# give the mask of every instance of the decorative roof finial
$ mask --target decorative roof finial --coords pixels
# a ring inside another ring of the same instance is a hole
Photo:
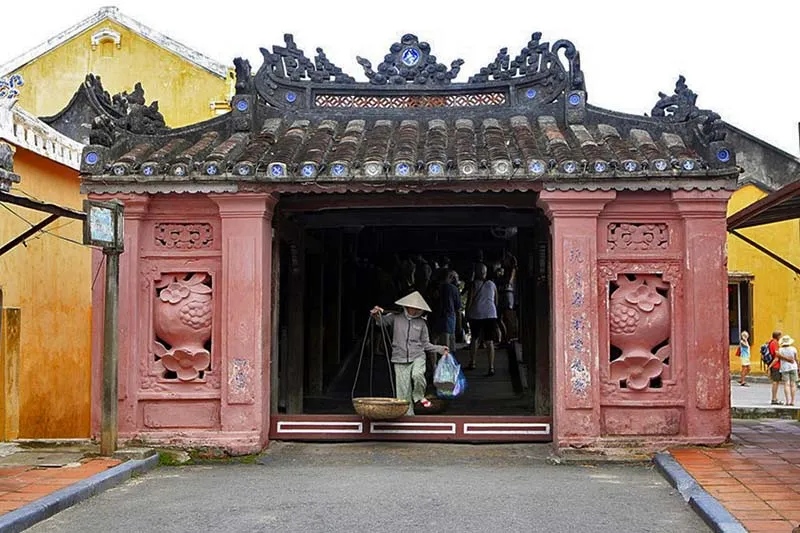
[[[14,74],[7,77],[0,77],[0,107],[7,109],[13,108],[20,93],[18,88],[24,85],[24,78],[19,74]]]
[[[448,84],[457,76],[464,61],[458,58],[451,63],[449,71],[446,65],[437,62],[437,58],[430,54],[430,45],[426,42],[420,42],[414,34],[406,34],[397,42],[390,47],[390,52],[378,66],[377,71],[373,71],[371,62],[361,57],[357,57],[357,61],[364,69],[365,74],[371,83],[377,85],[414,83],[421,84],[441,85]]]
[[[674,94],[670,95],[660,92],[658,94],[660,98],[651,111],[653,117],[676,123],[699,120],[700,130],[707,142],[720,141],[725,140],[726,135],[723,122],[718,114],[710,110],[699,109],[696,104],[697,94],[688,88],[684,75],[680,75],[675,86]]]

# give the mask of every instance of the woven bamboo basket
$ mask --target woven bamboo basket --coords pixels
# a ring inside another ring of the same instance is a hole
[[[363,417],[372,420],[388,420],[402,417],[407,413],[409,405],[409,401],[393,398],[366,397],[362,398],[353,398],[352,402],[356,412]]]

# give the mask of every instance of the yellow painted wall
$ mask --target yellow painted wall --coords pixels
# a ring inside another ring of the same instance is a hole
[[[0,288],[3,294],[3,306],[21,308],[19,380],[19,438],[51,438],[88,437],[90,429],[90,359],[91,269],[90,249],[49,235],[40,235],[27,241],[27,246],[20,246],[0,257]],[[22,196],[22,191],[41,200],[82,210],[78,172],[25,149],[17,148],[14,170],[23,180],[11,191]],[[0,207],[0,241],[6,243],[30,226],[4,207]],[[59,235],[81,243],[82,237],[82,222],[63,218],[55,221],[48,229]],[[7,204],[0,203],[33,223],[44,219],[46,214]]]
[[[751,373],[760,372],[758,348],[770,338],[772,331],[777,329],[796,338],[800,338],[800,277],[789,269],[735,236],[728,235],[728,270],[732,272],[746,272],[753,275],[753,323],[754,335],[751,339]],[[739,232],[795,265],[800,265],[800,219],[739,230]],[[765,192],[752,185],[745,185],[734,193],[727,206],[729,216],[765,196]],[[731,350],[731,372],[738,375],[740,364],[735,355],[735,345]]]
[[[36,116],[52,116],[65,107],[89,72],[101,76],[104,88],[112,95],[124,91],[131,92],[136,82],[141,81],[147,103],[157,100],[168,127],[179,127],[211,118],[217,114],[209,107],[212,100],[229,101],[233,82],[230,75],[224,79],[166,50],[119,24],[106,19],[70,40],[17,70],[26,81],[19,99],[19,105]],[[91,46],[91,36],[104,27],[121,33],[121,49],[112,42],[101,42],[94,51]]]

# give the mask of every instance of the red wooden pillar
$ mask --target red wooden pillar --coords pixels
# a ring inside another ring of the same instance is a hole
[[[272,217],[276,198],[269,194],[257,193],[208,195],[219,207],[222,230],[221,348],[222,366],[222,394],[220,410],[221,430],[227,442],[226,447],[235,453],[251,453],[263,449],[267,441],[269,425],[271,321],[271,291]]]
[[[553,431],[554,445],[558,448],[595,441],[601,434],[600,409],[599,348],[598,342],[599,316],[597,261],[597,219],[606,204],[616,197],[616,192],[588,191],[541,191],[539,202],[551,222],[552,248],[551,352]]]

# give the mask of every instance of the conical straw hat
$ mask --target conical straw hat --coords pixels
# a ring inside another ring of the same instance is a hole
[[[422,310],[427,312],[431,312],[431,309],[425,301],[421,294],[417,291],[415,291],[395,302],[395,304],[405,307],[409,307]]]

